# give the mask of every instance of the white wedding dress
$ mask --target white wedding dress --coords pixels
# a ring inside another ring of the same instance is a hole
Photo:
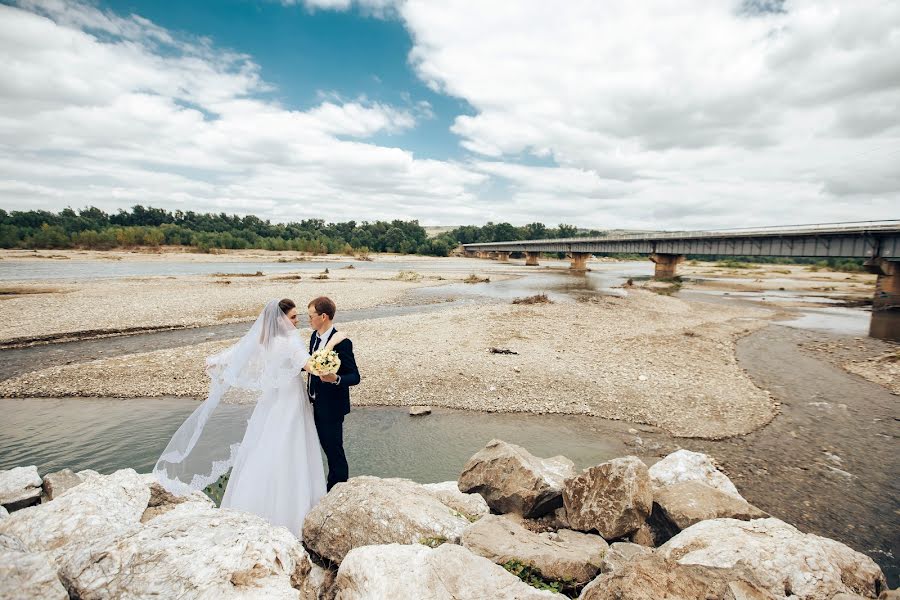
[[[257,514],[273,524],[286,527],[300,539],[304,517],[326,493],[326,479],[312,409],[300,372],[310,356],[299,334],[278,306],[277,300],[268,304],[249,332],[233,346],[207,360],[207,370],[211,378],[209,396],[176,432],[154,469],[157,479],[171,492],[180,495],[203,489],[232,469],[221,506]],[[226,405],[256,403],[249,420],[233,419]]]

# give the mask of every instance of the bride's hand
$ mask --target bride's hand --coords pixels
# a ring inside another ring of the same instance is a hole
[[[326,351],[331,351],[336,345],[345,340],[349,338],[342,332],[336,332],[332,337],[326,345],[325,348]]]

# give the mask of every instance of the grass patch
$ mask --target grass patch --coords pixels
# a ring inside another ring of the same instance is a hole
[[[427,546],[431,548],[435,548],[447,542],[447,538],[440,536],[434,536],[432,537],[424,537],[419,539],[419,543],[423,545]]]
[[[272,280],[279,281],[294,281],[302,279],[301,275],[297,274],[290,275],[286,275],[274,277],[273,276]]]
[[[754,267],[748,263],[738,261],[734,260],[726,260],[717,262],[715,266],[720,268],[741,269],[747,269]]]
[[[329,279],[329,275],[327,272],[323,272],[319,274],[312,277],[312,279],[319,280],[327,280]]]
[[[491,279],[487,278],[482,278],[475,274],[470,274],[467,278],[462,281],[468,284],[485,283],[489,283]]]
[[[253,317],[259,314],[259,307],[254,307],[252,308],[246,308],[232,309],[221,312],[216,316],[217,320],[240,319]]]
[[[572,580],[559,580],[545,579],[538,569],[517,560],[511,560],[500,565],[505,569],[512,574],[518,577],[524,582],[537,589],[544,590],[548,590],[574,598],[578,596],[578,590],[579,586]]]
[[[517,298],[513,299],[512,304],[523,304],[527,305],[540,304],[549,304],[553,303],[546,294],[542,293],[540,294],[534,295],[523,298]]]
[[[415,271],[401,271],[392,279],[402,281],[417,282],[421,280],[423,276]]]

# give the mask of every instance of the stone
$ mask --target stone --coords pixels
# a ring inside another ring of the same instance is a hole
[[[600,564],[600,569],[601,573],[611,573],[622,568],[626,564],[631,561],[644,556],[652,555],[653,551],[650,549],[635,543],[623,542],[617,542],[610,545],[609,549],[605,554]]]
[[[201,491],[195,491],[190,494],[178,496],[166,490],[155,478],[152,474],[148,474],[142,476],[147,483],[150,493],[150,498],[147,506],[140,519],[141,523],[145,523],[171,510],[176,506],[188,502],[204,504],[210,507],[214,506],[214,502]]]
[[[682,449],[668,455],[650,467],[649,472],[654,485],[662,487],[676,483],[688,481],[699,481],[742,500],[743,498],[729,478],[718,469],[713,459],[704,454]]]
[[[73,542],[83,545],[117,532],[127,530],[138,524],[150,497],[149,489],[138,474],[129,468],[107,476],[101,476],[90,478],[53,501],[13,513],[8,517],[0,521],[0,532],[16,536],[32,551],[46,550],[55,559],[66,552],[66,546]]]
[[[82,483],[83,478],[69,469],[63,469],[63,470],[44,475],[42,489],[41,502],[51,501],[66,491]]]
[[[478,494],[467,494],[460,492],[456,481],[449,481],[447,482],[428,484],[423,484],[422,488],[426,490],[437,498],[442,503],[455,510],[465,517],[470,521],[475,521],[491,511],[484,499]]]
[[[878,600],[900,600],[900,589],[893,590],[888,590],[882,591],[880,595],[878,596]]]
[[[42,480],[35,466],[17,467],[12,469],[0,471],[0,504],[13,511],[21,504],[26,505],[30,502],[34,502],[40,498]]]
[[[358,547],[349,552],[340,567],[334,585],[336,600],[426,599],[431,600],[519,600],[558,599],[559,595],[552,592],[537,590],[492,562],[457,545],[445,544],[435,549],[419,545],[404,545],[393,544]]]
[[[350,550],[359,546],[396,543],[437,545],[446,541],[456,543],[470,522],[455,509],[441,502],[435,495],[420,484],[404,479],[383,479],[369,476],[353,477],[347,482],[337,484],[306,516],[303,528],[303,539],[307,547],[316,553],[338,564]]]
[[[409,409],[409,416],[423,416],[431,414],[432,410],[432,406],[411,406]]]
[[[575,474],[574,463],[562,456],[543,459],[533,456],[524,448],[495,439],[490,441],[485,447],[468,460],[459,478],[459,490],[465,493],[479,493],[493,510],[500,513],[517,513],[530,518],[539,517],[562,506],[561,493],[565,480]]]
[[[750,520],[718,519],[702,521],[686,529],[657,549],[659,556],[685,564],[694,564],[723,568],[729,568],[741,563],[755,574],[760,583],[778,597],[794,595],[807,600],[828,600],[837,593],[857,594],[873,598],[887,586],[882,571],[872,559],[836,541],[811,534],[805,534],[788,524],[774,518]]]
[[[654,489],[654,501],[660,508],[665,517],[681,531],[700,521],[717,518],[730,518],[744,520],[749,520],[768,517],[768,514],[751,505],[741,498],[728,494],[699,481],[685,481]]]
[[[753,575],[742,569],[723,569],[692,565],[682,565],[651,554],[630,561],[609,573],[605,573],[596,578],[582,590],[579,600],[771,600],[778,598],[753,579]]]
[[[0,534],[0,600],[10,600],[26,598],[35,598],[55,600],[68,600],[69,595],[57,576],[56,568],[44,552],[30,552],[17,537],[6,534]]]
[[[533,533],[505,516],[487,515],[467,528],[462,535],[461,545],[476,554],[484,557],[499,565],[512,561],[517,561],[539,571],[543,579],[571,582],[582,585],[592,580],[600,570],[600,563],[609,546],[603,539],[596,535],[586,534],[569,530],[561,530],[557,532]]]
[[[73,597],[86,598],[199,598],[236,599],[250,597],[280,599],[315,598],[313,589],[305,589],[312,562],[298,539],[285,528],[273,526],[260,516],[188,501],[130,531],[110,536],[90,549],[77,549],[61,559],[59,573]]]
[[[647,467],[638,457],[629,456],[611,460],[586,470],[577,476],[567,480],[562,493],[569,523],[573,529],[584,531],[596,530],[607,540],[622,538],[639,529],[649,515],[652,505],[652,490]]]
[[[4,518],[9,516],[9,513],[6,508],[1,505],[0,506],[0,519]]]
[[[656,540],[656,536],[653,530],[647,522],[645,522],[636,530],[630,534],[629,539],[632,543],[648,548],[655,548],[657,545]],[[651,509],[651,519],[653,514]]]

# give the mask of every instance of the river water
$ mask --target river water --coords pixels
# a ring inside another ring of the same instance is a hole
[[[898,534],[900,526],[897,401],[885,389],[799,354],[798,345],[804,341],[866,336],[870,313],[864,309],[840,307],[793,308],[793,317],[745,338],[739,344],[738,360],[757,385],[772,392],[783,404],[783,412],[768,426],[748,436],[715,442],[674,438],[654,428],[581,416],[488,414],[439,409],[428,417],[411,417],[399,408],[355,408],[347,418],[345,431],[351,474],[409,478],[424,483],[456,479],[467,459],[494,437],[522,445],[538,456],[566,455],[580,468],[632,453],[651,463],[680,446],[714,455],[749,500],[769,513],[809,531],[837,539],[873,557],[885,571],[892,586],[900,584]],[[198,402],[184,399],[69,399],[0,399],[0,469],[33,464],[43,473],[63,468],[110,471],[127,466],[147,473],[174,431]],[[652,275],[650,262],[592,264],[592,272],[582,275],[546,268],[512,269],[517,278],[472,285],[455,284],[415,290],[409,299],[413,305],[344,312],[345,321],[439,309],[438,298],[458,303],[504,300],[544,292],[558,302],[575,302],[580,295],[623,293],[616,287],[628,278]],[[247,324],[218,326],[0,351],[0,378],[49,365],[240,336]],[[120,263],[102,264],[73,261],[20,265],[0,261],[0,279],[60,280],[89,278],[335,269],[344,263]],[[803,299],[803,294],[731,295],[690,292],[681,294],[690,301],[767,303]],[[438,269],[490,275],[505,268],[501,265],[467,259],[450,259]],[[418,262],[352,263],[362,269],[427,271],[436,267]],[[234,419],[242,419],[245,407],[235,407]],[[566,266],[561,260],[544,266]]]

